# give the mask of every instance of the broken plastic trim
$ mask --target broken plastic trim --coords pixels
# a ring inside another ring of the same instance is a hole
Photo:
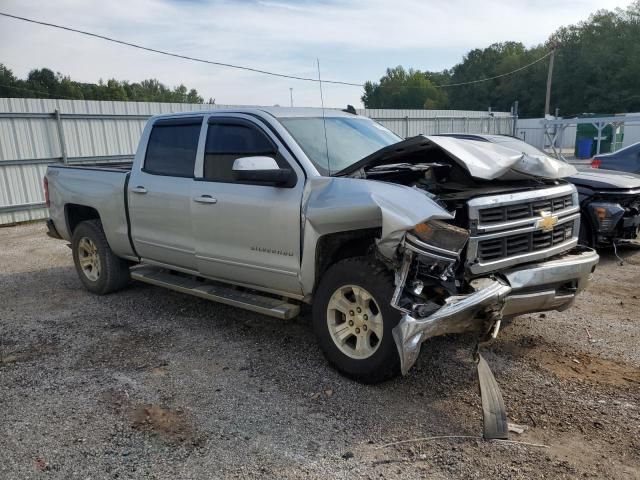
[[[402,374],[406,375],[417,359],[419,355],[422,342],[432,337],[452,333],[458,333],[481,330],[484,320],[476,317],[478,313],[483,310],[501,311],[506,297],[512,290],[510,286],[500,281],[486,278],[476,280],[472,284],[477,291],[467,295],[459,295],[448,297],[442,307],[427,317],[421,318],[415,318],[405,309],[401,309],[404,313],[399,323],[393,328],[392,333],[400,356]],[[397,288],[393,300],[397,301],[398,291],[402,289],[406,280],[406,273],[400,286],[397,282]],[[408,262],[405,255],[404,266]],[[392,300],[392,305],[397,307]]]
[[[476,351],[476,359],[483,414],[483,435],[486,440],[497,439],[508,439],[508,421],[504,403],[500,388],[486,361],[478,351]]]

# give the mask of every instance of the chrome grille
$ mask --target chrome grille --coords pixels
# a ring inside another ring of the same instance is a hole
[[[539,215],[543,211],[553,213],[573,206],[573,198],[571,194],[556,198],[526,202],[513,205],[506,205],[488,208],[479,209],[479,217],[480,223],[485,224],[524,219],[530,217]]]
[[[468,213],[471,233],[467,249],[467,266],[472,274],[477,274],[494,271],[517,264],[545,259],[568,249],[576,244],[579,230],[580,212],[577,192],[574,186],[566,184],[548,188],[473,198],[468,201]]]
[[[502,258],[534,252],[546,249],[559,244],[569,239],[573,236],[573,223],[569,223],[557,226],[551,231],[545,232],[540,230],[521,234],[506,236],[489,240],[483,240],[478,243],[478,250],[477,259],[484,261],[490,261]]]

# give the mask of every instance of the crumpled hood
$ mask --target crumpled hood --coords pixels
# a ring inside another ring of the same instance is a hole
[[[402,162],[404,157],[424,152],[436,146],[445,151],[454,161],[467,170],[472,177],[483,180],[515,180],[534,177],[549,179],[558,179],[574,174],[578,171],[572,166],[562,161],[543,155],[530,155],[490,142],[442,136],[427,136],[419,135],[386,147],[375,152],[338,173],[337,175],[348,175],[362,169],[366,170],[375,166]]]
[[[531,155],[494,143],[441,136],[428,136],[427,139],[440,147],[462,166],[467,169],[473,177],[485,180],[516,180],[528,176],[539,177],[547,179],[560,179],[574,174],[578,171],[572,165],[545,155]]]

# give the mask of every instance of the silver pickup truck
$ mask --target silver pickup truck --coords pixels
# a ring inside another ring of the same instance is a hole
[[[447,137],[418,136],[405,140],[367,118],[339,111],[312,109],[256,108],[159,115],[148,120],[132,165],[101,167],[49,166],[44,184],[50,206],[49,235],[70,241],[77,273],[87,289],[102,295],[127,286],[130,278],[281,318],[295,317],[304,303],[312,305],[313,327],[326,358],[343,374],[364,382],[379,382],[410,370],[425,340],[437,335],[475,331],[481,340],[497,335],[502,319],[525,313],[567,309],[587,283],[599,260],[595,251],[578,245],[580,214],[576,187],[560,179],[575,172],[572,166],[545,156],[533,156],[494,144]]]

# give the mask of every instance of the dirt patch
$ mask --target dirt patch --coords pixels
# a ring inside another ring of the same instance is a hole
[[[616,386],[627,386],[640,385],[640,370],[635,366],[602,358],[582,351],[567,351],[566,347],[562,347],[546,341],[542,337],[524,336],[513,341],[502,345],[497,349],[515,357],[525,357],[531,360],[542,368],[552,373],[560,379],[584,381]]]
[[[159,366],[151,369],[151,375],[155,377],[163,377],[167,375],[168,373],[168,368],[165,366]]]
[[[628,386],[635,385],[640,386],[640,371],[633,366],[604,359],[579,352],[572,354],[551,352],[551,355],[543,354],[540,359],[541,366],[550,371],[558,377],[564,379],[575,379],[617,386]]]
[[[113,367],[123,370],[141,370],[162,364],[165,348],[172,332],[140,332],[119,326],[111,329],[111,334],[90,346],[83,355],[77,366],[82,369],[88,366]]]
[[[543,451],[546,457],[555,459],[559,465],[563,465],[577,476],[584,466],[591,464],[595,466],[596,472],[587,473],[582,471],[582,477],[594,476],[599,478],[638,479],[638,472],[633,456],[617,456],[610,450],[611,446],[599,439],[579,434],[555,436],[533,429],[522,437],[523,441],[547,444],[549,448]]]
[[[26,362],[39,359],[44,356],[51,355],[57,352],[59,342],[57,338],[53,337],[46,338],[40,337],[30,344],[24,347],[20,347],[18,343],[7,340],[3,340],[0,346],[0,366],[12,364],[18,362]]]
[[[174,443],[189,443],[195,445],[201,445],[204,441],[204,437],[196,432],[189,421],[185,412],[181,409],[173,409],[162,407],[158,405],[147,404],[135,407],[131,414],[132,427],[137,430],[156,435],[167,441]]]

